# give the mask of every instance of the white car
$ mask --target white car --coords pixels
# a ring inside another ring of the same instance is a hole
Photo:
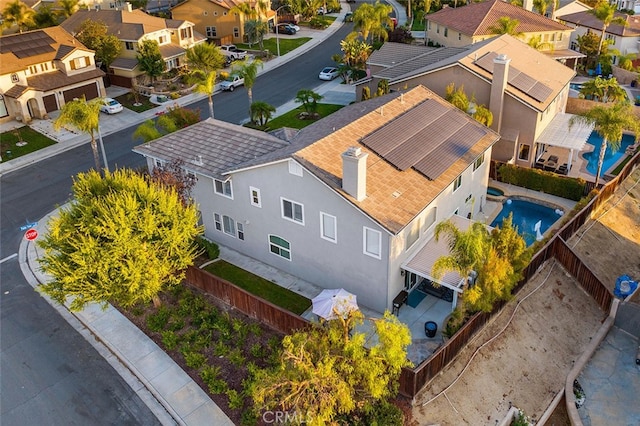
[[[220,83],[220,86],[221,90],[226,91],[234,91],[235,88],[244,84],[244,78],[238,75],[234,75],[232,74],[225,80]]]
[[[103,103],[100,107],[100,111],[109,114],[115,114],[122,111],[123,110],[123,106],[117,101],[111,98],[104,98]]]
[[[322,70],[319,74],[319,79],[321,80],[330,81],[334,79],[339,76],[339,72],[337,68],[335,67],[326,67],[322,69]]]
[[[293,28],[296,32],[299,32],[300,31],[300,27],[298,25],[291,23],[288,24],[288,25]]]

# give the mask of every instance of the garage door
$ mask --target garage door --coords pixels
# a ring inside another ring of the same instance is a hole
[[[45,110],[47,113],[58,110],[58,106],[56,101],[55,94],[50,94],[52,95],[45,96],[43,99]]]
[[[64,92],[64,98],[66,103],[76,98],[80,100],[84,94],[86,100],[89,100],[98,97],[98,91],[96,83],[92,83],[80,87],[68,90]]]

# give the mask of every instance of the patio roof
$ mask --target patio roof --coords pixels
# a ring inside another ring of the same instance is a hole
[[[435,238],[431,238],[426,244],[415,253],[405,262],[400,266],[405,270],[426,278],[434,282],[438,283],[459,293],[462,293],[462,277],[456,272],[448,272],[440,279],[435,279],[431,274],[432,269],[434,264],[437,259],[450,253],[448,243],[446,238],[441,238],[437,242]],[[462,231],[467,230],[473,221],[457,215],[453,215],[450,219],[457,228]]]
[[[584,147],[593,129],[593,125],[589,125],[581,123],[575,123],[569,130],[569,122],[574,115],[565,113],[559,113],[553,119],[542,133],[536,142],[542,144],[568,149],[581,151]]]

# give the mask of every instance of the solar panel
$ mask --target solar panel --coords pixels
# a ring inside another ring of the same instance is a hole
[[[45,53],[53,52],[55,50],[52,46],[55,42],[50,36],[43,31],[37,31],[33,32],[6,37],[5,37],[0,48],[1,54],[12,53],[19,58],[25,58]]]

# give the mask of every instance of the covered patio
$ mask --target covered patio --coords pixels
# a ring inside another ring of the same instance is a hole
[[[565,113],[561,113],[556,116],[542,133],[536,142],[536,153],[534,167],[540,169],[566,175],[568,176],[578,159],[578,153],[583,150],[590,135],[593,130],[593,125],[577,123],[570,127],[569,122],[576,115]]]

